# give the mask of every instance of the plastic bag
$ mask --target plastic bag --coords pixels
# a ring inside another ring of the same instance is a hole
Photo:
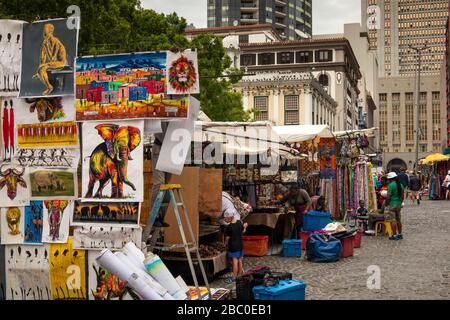
[[[307,243],[306,256],[309,261],[321,263],[326,262],[337,262],[340,258],[342,249],[342,245],[340,241],[334,237],[321,234],[314,234],[309,237]]]

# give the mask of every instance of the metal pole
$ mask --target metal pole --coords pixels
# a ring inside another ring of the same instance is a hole
[[[416,99],[416,139],[415,152],[416,150],[415,159],[415,168],[413,169],[417,170],[418,168],[419,156],[419,151],[420,129],[420,118],[419,120],[420,112],[420,103],[421,71],[421,51],[417,49],[418,57],[418,70],[417,74]]]
[[[421,59],[422,51],[428,49],[428,45],[427,40],[424,46],[420,47],[414,47],[410,45],[408,46],[417,53],[418,59],[417,83],[416,86],[416,106],[415,110],[416,118],[416,134],[415,155],[415,170],[419,169],[418,168],[419,162],[419,149],[420,131],[421,133],[420,126],[420,101],[421,79]]]

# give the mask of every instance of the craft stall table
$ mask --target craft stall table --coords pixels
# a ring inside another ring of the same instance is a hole
[[[279,240],[290,239],[292,235],[292,232],[295,226],[295,213],[289,212],[290,213],[277,212],[272,213],[252,213],[247,216],[244,220],[250,226],[265,226],[271,229],[270,244],[270,254],[273,254],[273,246],[276,242],[275,239]]]

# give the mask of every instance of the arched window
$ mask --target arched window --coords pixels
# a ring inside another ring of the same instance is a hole
[[[321,74],[318,80],[320,84],[324,89],[327,93],[329,89],[329,79],[328,75],[324,74]]]

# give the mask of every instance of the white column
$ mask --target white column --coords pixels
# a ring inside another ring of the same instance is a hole
[[[304,119],[305,119],[305,123],[303,124],[310,125],[313,123],[312,116],[312,112],[313,100],[312,92],[309,90],[304,90],[304,96],[305,102],[304,107],[304,111],[303,111],[305,116]]]
[[[281,122],[280,120],[279,113],[279,92],[276,90],[274,90],[272,94],[273,94],[273,120],[276,124],[277,125],[284,125],[284,117]]]

